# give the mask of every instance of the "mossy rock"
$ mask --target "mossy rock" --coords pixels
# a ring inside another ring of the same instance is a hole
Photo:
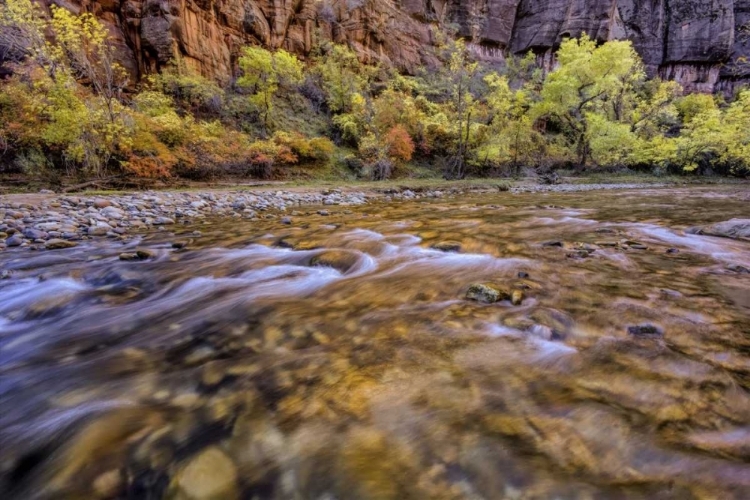
[[[466,299],[484,303],[494,303],[503,300],[510,300],[512,295],[508,292],[500,289],[495,285],[483,283],[477,283],[469,286],[469,287],[466,293]]]

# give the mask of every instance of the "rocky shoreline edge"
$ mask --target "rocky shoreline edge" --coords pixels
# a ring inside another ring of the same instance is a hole
[[[290,224],[293,217],[305,215],[297,209],[304,207],[321,207],[311,213],[325,216],[337,210],[372,203],[386,203],[451,197],[467,193],[498,192],[497,185],[475,186],[464,187],[428,188],[372,188],[356,191],[348,188],[330,189],[183,191],[149,191],[124,194],[86,195],[59,195],[49,192],[43,192],[37,195],[0,195],[0,250],[22,247],[35,250],[45,249],[51,250],[75,247],[80,242],[96,238],[124,240],[151,230],[163,230],[176,224],[186,224],[210,217],[230,217],[239,219],[280,218],[282,223]],[[608,189],[650,189],[668,186],[666,184],[571,184],[507,187],[503,189],[511,193],[546,192],[575,192]]]

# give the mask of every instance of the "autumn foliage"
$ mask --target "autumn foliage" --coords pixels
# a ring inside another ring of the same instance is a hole
[[[629,41],[612,41],[600,44],[586,36],[562,41],[554,71],[544,72],[531,52],[522,58],[509,55],[504,69],[498,73],[480,64],[464,41],[438,36],[441,66],[406,77],[384,66],[362,64],[350,47],[328,43],[317,46],[304,63],[291,53],[251,46],[241,49],[234,84],[224,87],[191,72],[177,59],[172,66],[136,82],[119,64],[106,30],[90,12],[77,15],[56,6],[46,13],[30,0],[5,0],[0,6],[0,46],[5,49],[4,64],[12,75],[0,82],[0,171],[18,171],[47,177],[126,175],[149,178],[185,177],[203,180],[226,175],[273,178],[342,165],[354,176],[378,180],[408,171],[411,164],[424,165],[447,177],[517,173],[522,167],[591,169],[624,168],[679,172],[710,170],[741,175],[750,171],[750,92],[740,92],[729,101],[705,95],[685,95],[678,84],[649,78]]]

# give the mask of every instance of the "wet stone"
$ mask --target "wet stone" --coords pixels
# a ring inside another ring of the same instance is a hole
[[[466,293],[466,299],[484,303],[494,303],[509,298],[508,293],[501,290],[490,284],[484,284],[480,283],[470,285]]]
[[[93,490],[96,498],[107,499],[116,497],[122,490],[124,485],[124,483],[121,472],[115,469],[104,473],[96,477],[93,483]]]
[[[146,259],[155,258],[158,254],[154,251],[149,249],[143,248],[139,248],[135,250],[138,257],[139,258],[144,260]]]
[[[359,260],[358,254],[349,251],[337,250],[330,250],[321,253],[313,257],[310,262],[311,266],[324,267],[331,267],[343,273],[345,273],[355,266]]]
[[[750,268],[747,267],[739,264],[731,264],[727,266],[727,270],[740,274],[750,274]]]
[[[45,244],[45,248],[49,250],[71,248],[77,246],[75,242],[62,239],[50,239]]]
[[[22,245],[24,240],[23,241],[23,237],[19,234],[18,233],[14,234],[5,240],[6,245],[9,247],[17,247]]]
[[[167,497],[171,500],[230,500],[238,498],[237,471],[235,464],[220,448],[213,446],[201,452],[176,473],[170,485]]]
[[[627,327],[627,333],[634,337],[663,337],[664,333],[663,329],[657,326],[650,324],[644,324],[640,325],[633,325]]]
[[[461,245],[459,242],[451,241],[445,241],[443,242],[439,242],[432,245],[431,248],[444,252],[452,253],[456,253],[461,251]]]

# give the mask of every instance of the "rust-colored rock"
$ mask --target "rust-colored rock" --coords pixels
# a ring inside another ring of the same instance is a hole
[[[435,54],[436,32],[450,24],[458,27],[458,35],[468,39],[471,48],[484,60],[502,62],[508,53],[537,52],[542,64],[553,66],[552,52],[565,37],[587,33],[598,40],[631,39],[642,57],[650,74],[678,80],[688,91],[723,91],[727,93],[750,79],[750,66],[744,62],[750,53],[750,37],[744,35],[750,22],[750,0],[107,0],[43,0],[57,3],[77,12],[84,10],[96,13],[107,25],[134,80],[158,70],[177,57],[187,66],[224,84],[233,77],[240,48],[246,44],[260,44],[273,48],[284,48],[305,57],[318,41],[329,40],[350,45],[365,62],[380,61],[411,73],[418,67],[438,64]]]

